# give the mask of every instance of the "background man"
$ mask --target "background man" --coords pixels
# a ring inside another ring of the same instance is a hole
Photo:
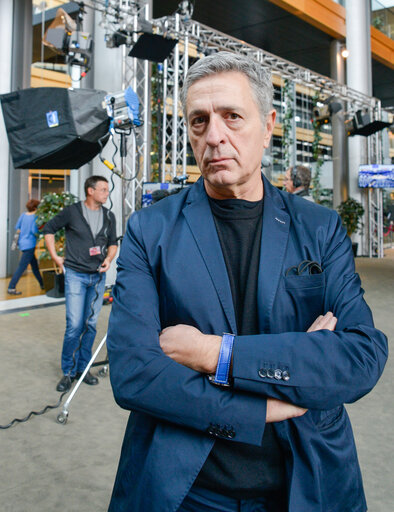
[[[261,66],[243,57],[223,52],[201,59],[189,69],[182,96],[189,137],[202,177],[195,185],[131,216],[121,250],[107,341],[115,399],[121,407],[131,410],[109,511],[157,512],[238,511],[293,512],[340,511],[364,512],[366,508],[351,427],[343,403],[356,400],[371,389],[381,374],[387,355],[387,339],[374,328],[370,310],[363,300],[359,278],[355,275],[351,244],[336,213],[276,189],[261,175],[262,154],[269,143],[276,117],[272,106],[272,84]]]
[[[309,194],[309,190],[311,179],[311,173],[310,169],[301,165],[296,166],[288,168],[286,171],[284,179],[284,186],[287,192],[293,194],[303,197],[308,200],[313,201],[312,197]]]
[[[46,245],[54,262],[65,273],[66,327],[62,350],[61,367],[64,374],[56,389],[61,392],[69,390],[75,377],[79,377],[86,367],[91,357],[91,351],[95,336],[97,319],[102,306],[102,300],[105,287],[105,275],[117,250],[116,223],[113,213],[103,206],[109,195],[108,180],[101,176],[91,176],[84,183],[86,199],[65,208],[45,225],[44,230]],[[54,233],[64,227],[66,234],[66,254],[65,260],[56,253]],[[90,385],[97,385],[99,380],[88,371],[83,381]],[[80,349],[75,352],[78,346],[83,332]]]

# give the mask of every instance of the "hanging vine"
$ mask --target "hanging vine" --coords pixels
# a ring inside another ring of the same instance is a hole
[[[293,106],[292,81],[285,79],[282,87],[282,91],[284,106],[284,113],[282,123],[282,127],[283,133],[282,140],[283,160],[284,172],[290,165],[290,149],[293,143],[292,132]]]
[[[159,156],[160,145],[159,141],[160,133],[161,112],[162,106],[161,104],[162,96],[160,88],[161,74],[157,63],[152,63],[151,82],[151,127],[152,131],[151,140],[151,176],[150,180],[154,182],[160,182],[160,167],[159,162],[160,154]]]
[[[322,138],[320,134],[320,123],[314,118],[312,118],[313,131],[312,154],[313,160],[316,162],[315,171],[312,177],[312,197],[316,203],[320,203],[322,190],[320,181],[322,169],[323,161],[322,153],[321,149],[320,142]],[[313,97],[313,103],[312,110],[316,107],[319,100],[319,91],[316,91]]]

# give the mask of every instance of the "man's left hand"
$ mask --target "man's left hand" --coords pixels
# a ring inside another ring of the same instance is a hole
[[[165,354],[177,362],[194,370],[203,373],[215,373],[219,356],[221,344],[221,336],[209,335],[205,335],[195,327],[179,324],[164,329],[161,333],[159,339],[161,347]]]
[[[107,258],[106,257],[100,267],[99,271],[100,273],[108,271],[110,267],[111,261]]]

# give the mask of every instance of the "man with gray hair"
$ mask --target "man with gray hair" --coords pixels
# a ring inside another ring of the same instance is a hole
[[[275,113],[272,107],[272,84],[261,64],[225,51],[203,58],[190,68],[182,92],[184,117],[193,151],[202,176],[195,185],[131,216],[118,261],[118,273],[107,339],[112,385],[117,404],[131,411],[109,510],[141,512],[286,512],[366,511],[366,506],[350,423],[343,404],[357,400],[374,386],[382,371],[387,355],[387,338],[374,327],[371,313],[364,300],[354,265],[351,244],[335,212],[275,189],[261,174],[261,160],[273,132]]]

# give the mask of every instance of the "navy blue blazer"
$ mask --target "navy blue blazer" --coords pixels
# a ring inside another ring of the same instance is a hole
[[[216,438],[235,434],[228,442],[260,445],[265,427],[266,397],[277,398],[307,408],[308,412],[301,417],[273,424],[286,456],[288,487],[288,511],[293,512],[365,512],[366,506],[351,426],[343,404],[355,401],[370,391],[382,372],[387,356],[387,339],[374,326],[370,310],[364,300],[359,277],[355,273],[351,244],[336,212],[275,189],[264,177],[264,206],[258,290],[258,309],[261,335],[235,337],[233,367],[234,385],[232,389],[221,389],[211,384],[206,376],[177,363],[165,355],[159,346],[159,333],[163,328],[180,323],[192,325],[207,334],[237,333],[229,279],[202,178],[193,186],[150,207],[137,212],[130,218],[118,261],[118,271],[107,341],[113,391],[117,404],[131,412],[124,439],[120,461],[109,510],[115,512],[176,512],[208,456]],[[331,310],[339,320],[335,331],[305,332],[318,315]],[[303,260],[315,260],[322,266],[323,273],[297,276],[285,272]]]

